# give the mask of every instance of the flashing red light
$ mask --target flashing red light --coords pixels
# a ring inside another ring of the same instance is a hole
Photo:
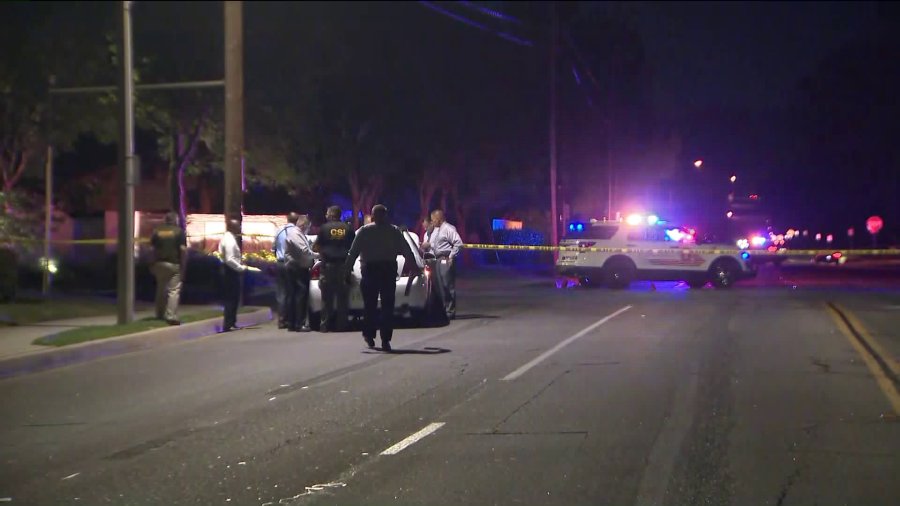
[[[775,252],[777,251],[777,247],[775,246],[770,246],[766,249],[770,252]]]
[[[841,252],[835,252],[830,256],[835,259],[839,259],[843,256]]]
[[[759,195],[757,194],[752,194],[748,197],[752,200],[757,200],[759,199]]]

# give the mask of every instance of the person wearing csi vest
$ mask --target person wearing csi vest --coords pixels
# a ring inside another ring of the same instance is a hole
[[[379,203],[372,208],[373,222],[360,228],[357,232],[345,264],[345,273],[350,273],[357,258],[362,258],[362,273],[361,288],[365,309],[363,331],[364,340],[369,348],[374,348],[376,331],[380,331],[383,351],[388,352],[392,350],[390,342],[392,337],[396,282],[398,272],[397,255],[404,255],[406,264],[412,266],[413,275],[421,274],[413,252],[399,229],[389,223],[387,215],[387,208]],[[378,307],[379,297],[381,302],[380,312]]]
[[[340,332],[346,331],[348,324],[349,286],[349,277],[344,269],[344,264],[355,237],[355,231],[346,223],[341,221],[342,209],[338,206],[330,206],[326,212],[326,222],[320,229],[312,249],[318,253],[323,263],[319,285],[321,289],[323,301],[322,320],[320,328],[321,333],[333,330]]]

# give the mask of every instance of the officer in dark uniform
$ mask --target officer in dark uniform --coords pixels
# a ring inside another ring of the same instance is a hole
[[[349,273],[359,256],[362,260],[362,272],[361,289],[364,300],[365,312],[363,332],[364,341],[373,349],[376,330],[380,330],[383,351],[390,352],[393,328],[396,282],[398,271],[397,255],[404,255],[407,265],[411,265],[414,276],[421,273],[409,244],[400,230],[389,223],[387,216],[387,208],[380,204],[372,208],[373,223],[364,226],[357,232],[345,264],[345,272]],[[379,298],[382,306],[379,313]]]
[[[150,269],[156,278],[157,288],[155,300],[156,318],[163,319],[171,325],[180,325],[177,312],[182,285],[182,275],[186,258],[186,240],[184,232],[178,225],[178,215],[173,212],[165,214],[164,222],[154,230],[151,240],[154,252],[154,263]]]
[[[344,265],[351,246],[355,238],[355,233],[349,225],[341,221],[342,209],[338,206],[330,206],[326,213],[327,222],[321,227],[312,249],[318,253],[324,265],[321,271],[319,285],[321,289],[323,300],[322,320],[320,332],[328,332],[333,329],[339,332],[346,331],[348,320],[349,290],[349,277],[344,269]],[[337,310],[335,315],[335,304]]]

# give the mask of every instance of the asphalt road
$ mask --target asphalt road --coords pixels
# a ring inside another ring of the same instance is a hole
[[[445,328],[400,330],[394,337],[395,355],[366,350],[358,334],[289,334],[268,326],[0,382],[0,501],[26,505],[98,504],[537,505],[900,505],[900,415],[895,383],[880,381],[826,304],[832,301],[868,322],[890,355],[900,346],[900,288],[848,288],[846,280],[810,287],[782,274],[726,292],[687,289],[680,284],[641,284],[627,291],[554,287],[549,280],[494,272],[460,281],[460,318]]]

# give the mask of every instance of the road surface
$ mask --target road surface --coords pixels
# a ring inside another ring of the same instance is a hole
[[[900,354],[900,289],[849,288],[845,281],[809,287],[781,274],[730,291],[690,290],[678,284],[640,284],[627,291],[554,287],[548,279],[490,273],[460,280],[459,319],[444,328],[398,330],[392,355],[366,349],[359,334],[287,333],[268,326],[0,382],[0,500],[26,505],[266,504],[371,505],[893,505],[900,504],[900,408],[896,379],[885,372]],[[881,343],[882,357],[874,361],[829,303],[847,314]]]

